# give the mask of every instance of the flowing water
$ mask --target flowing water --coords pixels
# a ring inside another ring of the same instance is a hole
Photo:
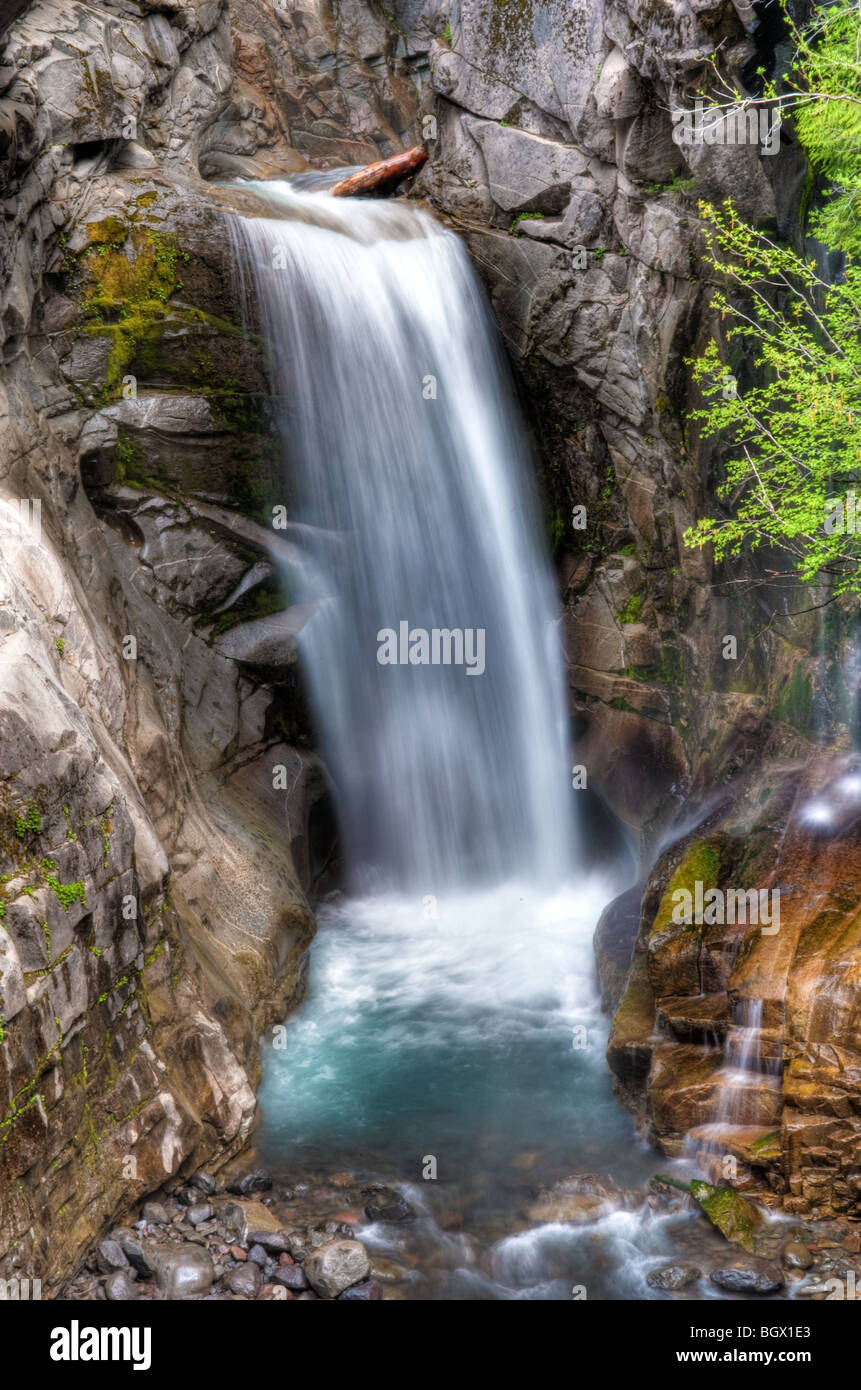
[[[645,1180],[656,1166],[610,1089],[590,941],[601,907],[625,885],[589,872],[578,850],[572,803],[555,598],[529,484],[527,460],[505,370],[479,288],[459,239],[404,203],[339,201],[278,182],[256,185],[267,215],[233,219],[236,249],[271,349],[291,520],[299,524],[301,560],[288,575],[292,597],[314,611],[301,634],[301,653],[341,820],[350,891],[324,904],[311,960],[309,996],[287,1023],[284,1050],[267,1050],[259,1148],[270,1167],[288,1175],[350,1173],[401,1185],[419,1218],[399,1226],[362,1228],[364,1242],[412,1262],[415,1296],[451,1298],[567,1298],[578,1284],[592,1297],[648,1297],[643,1274],[671,1254],[670,1227],[690,1228],[690,1217],[657,1216],[645,1203]],[[603,1219],[581,1227],[529,1215],[541,1190],[572,1173],[593,1173],[614,1197]],[[425,664],[434,629],[464,632],[463,664]],[[402,634],[394,664],[380,664],[382,633]]]
[[[341,201],[276,183],[257,186],[282,216],[237,221],[243,263],[250,269],[275,363],[291,516],[305,525],[305,564],[291,579],[293,597],[319,605],[302,638],[302,654],[329,769],[333,775],[352,881],[415,888],[434,896],[457,885],[523,875],[551,885],[565,877],[573,859],[565,749],[565,714],[551,575],[541,548],[523,447],[495,338],[468,259],[458,238],[415,209],[376,201]],[[395,664],[380,664],[381,633],[402,634],[406,635]],[[451,637],[433,649],[433,633],[463,633],[463,663]]]

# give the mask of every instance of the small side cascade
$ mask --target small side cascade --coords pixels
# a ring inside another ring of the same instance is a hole
[[[714,1121],[691,1129],[688,1144],[703,1171],[711,1181],[739,1188],[759,1186],[768,1175],[780,1152],[779,1130],[782,1106],[782,1044],[780,1030],[764,1023],[765,1007],[762,998],[737,999],[725,1039],[722,1065],[715,1074],[717,1089]]]

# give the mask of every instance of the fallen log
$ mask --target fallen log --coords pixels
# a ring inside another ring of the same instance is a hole
[[[394,187],[408,176],[416,172],[424,165],[428,158],[427,150],[422,146],[416,146],[405,152],[372,164],[335,184],[331,191],[334,197],[358,196]]]

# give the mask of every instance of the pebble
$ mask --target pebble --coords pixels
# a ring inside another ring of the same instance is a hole
[[[261,1268],[265,1266],[268,1258],[266,1250],[261,1244],[254,1244],[249,1249],[247,1255],[247,1260],[254,1263]]]
[[[187,1219],[193,1226],[198,1226],[210,1220],[213,1214],[213,1208],[208,1204],[197,1204],[188,1208],[186,1213]]]

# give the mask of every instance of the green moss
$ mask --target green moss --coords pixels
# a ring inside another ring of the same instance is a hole
[[[203,616],[199,621],[199,626],[207,626],[211,621],[212,627],[210,635],[213,639],[242,622],[246,622],[265,617],[284,610],[289,605],[289,599],[283,586],[269,587],[262,585],[244,596],[228,610],[219,614],[214,619]]]
[[[641,593],[635,593],[629,599],[625,607],[619,614],[619,620],[622,625],[636,623],[641,613],[644,603],[644,595]]]
[[[134,358],[138,343],[146,338],[155,323],[164,316],[167,303],[182,286],[178,273],[179,261],[189,259],[168,237],[145,226],[117,226],[119,219],[108,218],[101,223],[88,224],[89,243],[82,260],[89,283],[82,305],[85,320],[83,332],[113,340],[106,367],[104,398],[111,401],[119,395],[123,378]]]
[[[699,1180],[693,1180],[690,1185],[690,1192],[714,1225],[730,1241],[740,1245],[749,1252],[753,1252],[755,1236],[763,1221],[762,1216],[758,1209],[731,1188],[720,1188]]]
[[[801,663],[797,663],[793,669],[791,677],[785,682],[776,700],[772,713],[774,721],[788,723],[806,735],[812,734],[813,722],[813,697],[812,680],[809,674],[805,675]]]
[[[686,890],[694,897],[696,882],[703,883],[703,894],[717,885],[721,866],[721,853],[719,844],[712,841],[699,841],[690,845],[672,876],[663,895],[650,930],[650,937],[668,930],[675,930],[680,924],[673,922],[672,914],[676,904],[672,897],[678,890]],[[697,930],[693,923],[690,929]]]

